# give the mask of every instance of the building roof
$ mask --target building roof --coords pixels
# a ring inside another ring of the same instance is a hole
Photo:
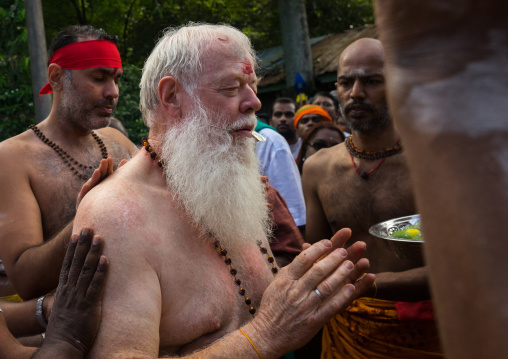
[[[352,29],[343,33],[327,35],[311,39],[311,48],[313,61],[315,81],[324,83],[336,81],[336,74],[338,61],[342,52],[349,44],[361,38],[378,38],[377,29],[375,25],[372,25],[361,28]],[[286,87],[285,80],[284,59],[283,46],[278,46],[258,52],[259,62],[259,69],[256,71],[258,76],[262,78],[258,86],[259,92],[267,92]]]

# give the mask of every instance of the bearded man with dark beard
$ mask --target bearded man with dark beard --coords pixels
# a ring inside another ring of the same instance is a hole
[[[307,212],[307,242],[312,243],[327,237],[340,228],[349,227],[352,231],[352,243],[363,241],[369,246],[365,254],[371,262],[370,271],[376,274],[375,284],[345,312],[332,318],[324,328],[322,354],[327,358],[424,358],[441,356],[437,331],[432,315],[432,309],[427,279],[427,269],[421,260],[399,259],[383,241],[370,235],[368,231],[371,226],[383,221],[417,213],[405,157],[387,106],[385,86],[384,51],[381,43],[374,39],[360,39],[347,47],[340,56],[338,71],[337,89],[341,112],[352,132],[351,136],[342,144],[320,151],[306,162],[303,168],[302,180]],[[426,310],[425,317],[419,316],[421,308]]]
[[[276,358],[305,344],[331,316],[347,307],[354,298],[372,285],[374,274],[363,275],[368,268],[368,259],[358,259],[365,250],[365,244],[359,242],[346,251],[343,247],[351,232],[342,230],[330,240],[324,240],[306,248],[291,264],[279,270],[273,257],[267,237],[271,230],[263,185],[260,179],[254,147],[253,130],[256,124],[254,113],[261,105],[256,95],[255,55],[247,37],[237,30],[227,26],[191,24],[180,28],[167,30],[145,63],[141,84],[141,110],[150,131],[143,143],[144,148],[130,161],[88,193],[81,203],[74,224],[75,231],[88,226],[104,238],[104,253],[110,261],[109,280],[104,293],[102,323],[90,356],[97,358],[153,358],[159,355],[228,358]]]
[[[118,85],[123,73],[121,59],[117,47],[118,37],[88,25],[66,27],[57,34],[49,48],[50,59],[47,71],[49,82],[40,90],[40,95],[54,94],[51,111],[47,118],[18,135],[3,141],[0,145],[0,164],[3,169],[0,174],[0,261],[0,299],[8,295],[10,300],[16,292],[24,300],[40,297],[45,307],[51,299],[42,297],[57,287],[60,271],[71,235],[73,221],[76,211],[77,196],[84,183],[90,178],[100,163],[106,164],[108,156],[111,171],[124,159],[130,159],[139,149],[120,132],[107,126],[120,98]],[[46,310],[38,323],[46,323]],[[13,285],[11,289],[6,284],[8,278]],[[29,99],[23,99],[28,105]]]

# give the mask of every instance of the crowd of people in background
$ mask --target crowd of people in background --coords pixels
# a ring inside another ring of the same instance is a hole
[[[350,43],[339,56],[335,90],[316,92],[307,103],[297,104],[292,97],[275,98],[269,116],[260,115],[261,104],[257,96],[256,55],[246,35],[227,25],[191,24],[167,30],[153,49],[143,68],[140,109],[150,134],[137,145],[131,142],[120,120],[112,117],[120,95],[117,87],[123,72],[117,37],[90,26],[71,26],[60,31],[50,46],[49,81],[40,94],[54,93],[49,118],[0,144],[0,165],[6,169],[0,179],[0,358],[160,357],[300,358],[444,358],[444,343],[451,358],[465,357],[464,350],[453,343],[450,333],[438,333],[436,316],[443,321],[440,328],[470,326],[462,336],[482,335],[469,320],[445,314],[453,308],[446,296],[447,281],[436,275],[447,257],[431,268],[423,259],[399,258],[384,242],[368,233],[371,226],[391,219],[416,214],[422,208],[430,219],[434,206],[422,193],[432,192],[418,176],[412,176],[404,141],[412,131],[431,144],[433,135],[418,126],[430,118],[407,108],[400,89],[418,84],[418,95],[406,99],[413,107],[429,97],[443,114],[450,108],[424,89],[435,73],[409,71],[399,36],[408,24],[390,21],[398,16],[389,8],[381,12],[383,41],[366,37]],[[492,326],[486,349],[469,346],[478,357],[502,358],[504,344]],[[470,283],[460,280],[460,261],[456,264],[458,289],[473,295]],[[427,17],[448,21],[437,8],[425,7]],[[420,176],[428,161],[411,145],[411,156],[421,159]],[[443,162],[449,166],[464,160],[453,151]],[[429,253],[443,259],[443,251],[433,240]],[[456,184],[454,174],[442,171],[442,183]],[[472,175],[462,185],[468,194],[477,182]],[[445,94],[457,84],[446,82],[436,89]],[[392,113],[417,118],[395,122]],[[449,76],[450,70],[439,60],[434,65]],[[428,233],[437,233],[435,217]],[[439,161],[441,153],[430,153],[429,158]],[[436,131],[439,137],[446,126],[441,122]],[[478,294],[478,301],[488,302],[487,295]],[[465,196],[451,194],[458,203]],[[469,213],[465,205],[456,212]]]

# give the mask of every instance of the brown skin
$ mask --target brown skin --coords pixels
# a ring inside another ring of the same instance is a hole
[[[38,351],[33,347],[27,347],[20,344],[9,331],[4,316],[0,312],[0,358],[32,358],[36,359],[49,358],[82,358],[92,345],[99,327],[101,315],[101,302],[108,266],[108,259],[102,255],[102,242],[100,237],[95,236],[92,241],[93,231],[81,232],[78,242],[78,235],[74,236],[67,250],[62,269],[58,291],[58,295],[46,333],[46,337]],[[39,335],[35,344],[40,345],[42,337]]]
[[[0,297],[4,297],[9,296],[16,294],[16,291],[12,284],[9,280],[7,276],[3,275],[0,274]]]
[[[48,292],[55,288],[58,282],[58,275],[71,233],[76,206],[76,197],[85,181],[74,175],[55,151],[37,137],[31,129],[0,144],[0,165],[10,171],[4,171],[0,177],[0,213],[5,216],[0,228],[0,254],[10,280],[21,297],[25,299],[35,298]],[[82,91],[78,94],[68,88],[63,70],[57,64],[51,64],[48,70],[49,79],[53,89],[54,97],[52,110],[48,118],[41,122],[38,126],[45,136],[57,144],[79,162],[88,165],[96,166],[100,162],[101,153],[98,145],[91,135],[92,128],[105,144],[116,168],[122,158],[131,158],[137,151],[135,145],[115,129],[105,127],[109,121],[107,110],[94,107],[94,103],[106,100],[116,103],[118,96],[118,83],[122,70],[111,68],[96,68],[72,71],[72,85]],[[70,96],[78,103],[72,113],[79,113],[80,106],[90,108],[90,115],[85,119],[69,119],[65,117],[61,105],[65,96]],[[92,171],[82,173],[90,177]]]
[[[304,134],[315,124],[325,120],[324,118],[316,114],[309,114],[304,116],[298,121],[297,126],[297,130],[299,137],[303,137]]]
[[[338,132],[338,131],[331,129],[327,128],[323,128],[315,131],[308,139],[306,155],[307,159],[319,151],[309,144],[321,143],[326,144],[327,148],[335,146],[343,141]]]
[[[314,243],[329,236],[340,228],[347,227],[352,229],[352,243],[359,241],[367,243],[366,257],[370,260],[372,273],[376,273],[377,298],[390,300],[409,301],[429,299],[429,293],[426,278],[426,271],[421,262],[398,259],[383,241],[373,237],[368,233],[368,229],[375,224],[389,219],[417,213],[412,191],[412,187],[404,153],[387,158],[365,181],[355,172],[349,153],[343,143],[331,148],[322,150],[304,163],[302,180],[307,212],[307,242]],[[377,107],[385,105],[385,92],[382,48],[373,39],[356,42],[346,49],[340,59],[338,93],[343,108],[354,100],[360,100]],[[356,147],[368,151],[379,151],[393,146],[398,136],[391,122],[384,128],[368,132],[353,130],[354,143]],[[363,122],[376,121],[373,113],[359,108],[352,112],[357,123]],[[379,160],[369,160],[354,158],[356,166],[360,171],[368,172],[379,164]],[[374,296],[374,288],[366,294]]]
[[[270,123],[271,126],[277,129],[277,130],[286,140],[290,144],[294,144],[298,141],[298,137],[294,125],[294,115],[291,117],[286,117],[285,114],[278,118],[273,115],[276,112],[284,112],[282,113],[290,112],[295,113],[295,108],[294,104],[290,103],[275,103],[273,107],[272,116]]]
[[[37,298],[22,302],[14,302],[0,301],[0,307],[3,311],[4,317],[10,332],[17,337],[31,335],[44,332],[44,328],[40,326],[34,314],[36,309]],[[53,303],[54,297],[53,295],[47,295],[43,302],[43,314],[44,318],[49,318],[50,311]]]
[[[381,37],[387,49],[389,80],[390,106],[405,145],[425,234],[427,263],[442,342],[447,358],[455,359],[484,358],[506,358],[508,354],[507,286],[506,282],[508,245],[499,231],[508,216],[506,181],[505,153],[508,149],[508,134],[506,123],[508,85],[506,79],[506,49],[508,45],[507,3],[498,1],[430,1],[423,3],[390,0],[377,2],[376,12]]]
[[[338,113],[337,112],[337,107],[336,109],[334,103],[330,98],[323,96],[318,96],[313,100],[312,104],[315,105],[321,106],[322,108],[328,112],[334,123],[336,122],[337,117]]]

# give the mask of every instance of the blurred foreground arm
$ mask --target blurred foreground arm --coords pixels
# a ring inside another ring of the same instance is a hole
[[[508,58],[508,23],[505,16],[508,11],[508,2],[490,1],[435,0],[424,2],[397,0],[376,0],[376,13],[381,39],[386,49],[389,93],[389,104],[406,149],[418,206],[421,212],[426,244],[425,251],[442,340],[447,358],[506,358],[508,354],[508,286],[504,285],[507,271],[508,243],[498,235],[508,215],[506,183],[508,179],[508,129],[506,118],[508,111],[508,79],[506,65]]]
[[[46,338],[41,348],[33,357],[34,359],[51,358],[82,358],[92,346],[99,327],[102,311],[101,303],[108,262],[106,257],[102,256],[102,242],[99,236],[94,236],[92,241],[92,231],[83,230],[79,236],[73,236],[65,257],[60,277],[60,281],[46,333]]]

